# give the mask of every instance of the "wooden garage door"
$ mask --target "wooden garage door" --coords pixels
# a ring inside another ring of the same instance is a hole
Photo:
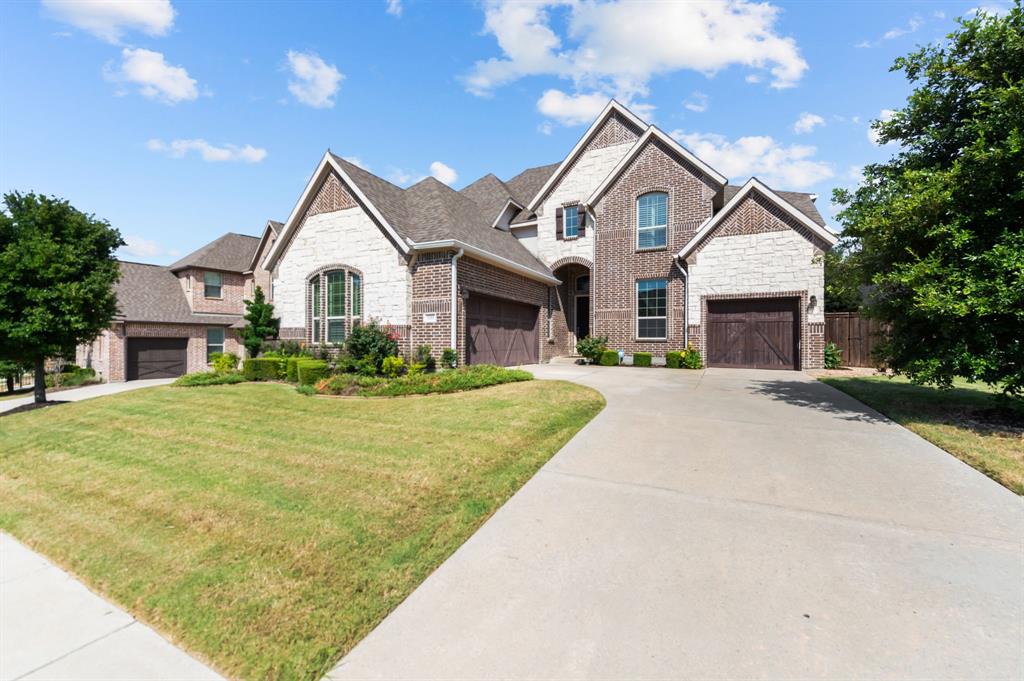
[[[187,344],[188,338],[128,338],[127,343],[127,380],[177,377],[186,373]]]
[[[538,307],[522,303],[473,294],[467,302],[467,312],[468,356],[470,364],[486,363],[506,366],[537,363],[539,347],[538,336]]]
[[[799,324],[798,299],[773,299],[708,301],[707,362],[710,367],[725,367],[793,370],[799,368]]]

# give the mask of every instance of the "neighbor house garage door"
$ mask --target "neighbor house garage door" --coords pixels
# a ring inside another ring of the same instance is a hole
[[[522,303],[473,294],[467,303],[468,358],[470,364],[490,363],[505,366],[537,363],[539,350],[538,333],[538,307]]]
[[[128,338],[127,343],[127,380],[177,377],[186,373],[187,351],[188,338]]]
[[[780,299],[708,301],[707,362],[710,367],[756,368],[763,369],[799,369],[799,322],[798,299]]]

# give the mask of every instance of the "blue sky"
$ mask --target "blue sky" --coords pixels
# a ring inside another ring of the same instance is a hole
[[[386,0],[346,3],[224,3],[157,0],[135,3],[50,0],[0,4],[0,191],[34,191],[68,198],[75,206],[110,221],[130,241],[121,256],[148,262],[167,263],[227,231],[259,235],[267,218],[285,220],[322,154],[328,148],[403,186],[431,173],[457,189],[490,171],[505,179],[527,167],[559,161],[573,146],[596,111],[613,95],[674,136],[737,183],[754,174],[777,188],[819,193],[819,206],[830,221],[830,189],[855,184],[860,166],[886,158],[894,149],[873,144],[867,124],[903,102],[909,89],[901,75],[887,72],[894,58],[953,30],[955,17],[973,11],[979,2],[921,3],[740,2],[678,3],[579,2],[526,4],[503,1],[467,3]]]

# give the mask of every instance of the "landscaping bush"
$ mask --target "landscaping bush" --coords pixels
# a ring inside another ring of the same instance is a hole
[[[342,350],[333,360],[334,369],[336,372],[347,373],[357,372],[360,363],[347,352]]]
[[[237,370],[239,358],[233,353],[227,353],[219,352],[211,354],[211,363],[213,371],[217,373],[226,373]]]
[[[578,354],[585,358],[592,364],[597,363],[603,354],[607,349],[607,344],[608,338],[605,336],[594,337],[588,336],[579,340],[576,345],[576,350]]]
[[[373,376],[366,376],[354,374],[336,374],[317,382],[316,391],[321,394],[338,395],[358,395],[361,391],[374,389],[387,382],[384,378]]]
[[[635,352],[633,355],[633,366],[640,367],[650,367],[652,364],[652,357],[651,353],[645,352]]]
[[[337,395],[382,396],[397,396],[417,394],[448,393],[480,388],[504,383],[530,380],[534,377],[528,372],[516,369],[508,369],[491,365],[473,365],[449,371],[431,374],[411,374],[390,380],[385,378],[342,374],[335,375],[321,381],[316,385],[319,393]]]
[[[442,352],[441,362],[443,367],[448,368],[455,368],[457,361],[457,356],[456,351],[452,348],[445,348]]]
[[[312,396],[317,394],[317,391],[315,387],[311,385],[296,385],[296,391],[300,394],[307,396]]]
[[[842,360],[842,349],[835,343],[831,341],[824,346],[824,365],[826,369],[836,369],[840,368]]]
[[[418,375],[426,372],[427,365],[423,363],[412,363],[408,368],[407,375],[412,376]]]
[[[283,361],[279,358],[269,357],[244,359],[242,372],[246,380],[252,381],[273,380],[278,380],[285,376],[285,367]]]
[[[382,372],[384,376],[390,379],[394,379],[403,373],[405,368],[405,363],[403,358],[399,357],[385,357],[382,362]]]
[[[191,387],[243,383],[247,380],[243,374],[237,373],[219,373],[214,371],[187,374],[178,378],[172,385],[180,387]]]
[[[611,350],[605,350],[600,356],[599,363],[604,366],[618,366],[619,362],[619,356],[617,351]]]
[[[700,369],[703,367],[700,353],[692,344],[688,344],[687,348],[683,354],[683,364],[685,368],[692,369]]]
[[[379,373],[378,368],[378,361],[376,357],[371,355],[359,360],[355,363],[355,372],[363,376],[371,377],[375,376]]]
[[[292,383],[298,383],[298,363],[301,361],[308,360],[308,357],[298,356],[291,356],[286,358],[286,363],[285,380]]]
[[[423,365],[423,371],[427,373],[433,373],[436,369],[436,362],[431,352],[433,347],[429,345],[419,345],[417,348],[414,359],[414,364],[419,364]]]
[[[298,363],[297,368],[298,381],[300,385],[313,385],[329,374],[329,368],[327,362],[323,360],[307,359]]]
[[[352,329],[345,344],[345,348],[351,357],[359,361],[371,355],[377,359],[377,370],[380,371],[380,364],[384,358],[398,355],[398,337],[396,333],[383,328],[375,321],[371,321],[367,324],[358,326]]]
[[[44,380],[47,388],[65,387],[77,387],[96,383],[100,382],[95,377],[95,371],[91,368],[83,368],[69,363],[60,373],[46,375]]]
[[[683,352],[673,351],[666,352],[666,367],[669,368],[677,369],[682,367]]]

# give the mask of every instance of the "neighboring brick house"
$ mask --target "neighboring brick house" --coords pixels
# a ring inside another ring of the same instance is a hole
[[[661,357],[690,343],[701,350],[709,366],[811,368],[823,365],[824,323],[823,255],[835,242],[808,194],[774,191],[754,178],[739,188],[668,136],[613,100],[561,163],[529,169],[504,182],[490,173],[457,192],[430,177],[404,190],[327,151],[285,224],[266,229],[258,262],[267,273],[275,309],[282,319],[282,336],[317,344],[341,343],[353,326],[374,318],[397,332],[405,355],[428,344],[436,357],[444,347],[455,347],[461,362],[529,363],[574,354],[576,340],[585,334],[607,336],[609,347],[628,354],[644,350]]]
[[[121,279],[116,286],[119,311],[111,327],[90,344],[78,347],[76,363],[96,370],[106,381],[117,381],[175,376],[208,369],[209,354],[220,351],[243,354],[237,330],[243,325],[244,299],[251,295],[255,281],[268,281],[267,273],[254,262],[259,248],[274,237],[265,234],[264,238],[228,233],[169,266],[161,266],[121,261]],[[265,232],[273,233],[269,223]]]

